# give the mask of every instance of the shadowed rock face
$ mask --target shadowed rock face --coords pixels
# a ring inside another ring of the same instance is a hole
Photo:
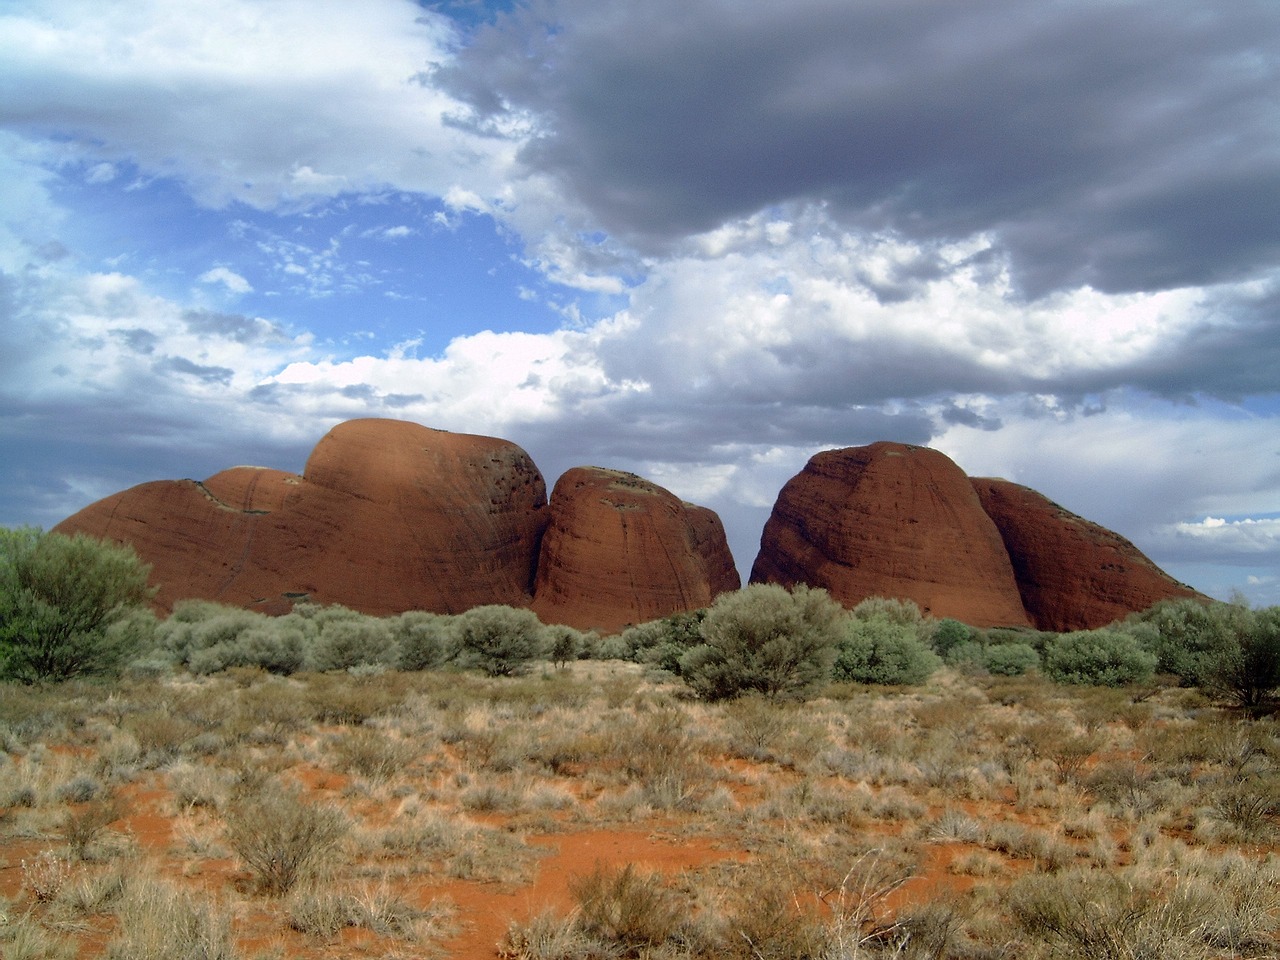
[[[823,588],[848,608],[873,595],[912,600],[934,617],[953,617],[976,626],[1029,626],[1006,550],[996,526],[984,511],[966,475],[947,456],[927,448],[884,442],[816,454],[801,472],[784,486],[766,525],[750,580],[791,586],[800,583]]]
[[[580,629],[617,630],[630,623],[638,623],[709,605],[717,594],[740,586],[719,518],[709,510],[683,503],[668,491],[632,474],[592,467],[579,467],[567,471],[556,484],[550,500],[551,519],[542,543],[533,608],[544,622],[569,624]]]
[[[301,477],[274,470],[238,467],[215,475],[203,484],[191,480],[145,483],[91,505],[54,528],[129,542],[152,568],[159,606],[167,608],[183,597],[201,597],[269,611],[283,610],[300,598],[345,605],[375,615],[414,609],[456,613],[484,603],[529,604],[538,547],[547,516],[545,482],[526,452],[506,441],[434,430],[404,421],[356,420],[336,426],[315,448]]]
[[[971,481],[985,510],[999,528],[1013,566],[1024,605],[1036,628],[1061,632],[1096,628],[1165,599],[1203,596],[1164,573],[1130,542],[1114,532],[1067,511],[1032,489],[1001,479],[976,478]]]

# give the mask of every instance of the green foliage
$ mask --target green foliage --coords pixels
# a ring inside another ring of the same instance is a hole
[[[1047,645],[1043,657],[1044,672],[1056,682],[1081,685],[1116,686],[1147,682],[1153,677],[1158,657],[1144,648],[1131,634],[1112,629],[1100,629],[1061,634]]]
[[[546,641],[543,626],[532,611],[499,605],[487,605],[474,608],[458,616],[453,623],[458,647],[457,661],[465,666],[478,668],[489,676],[507,676],[521,673],[530,663],[545,655]]]
[[[1040,656],[1030,644],[1015,642],[993,645],[983,649],[980,661],[983,668],[991,674],[1002,676],[1020,676],[1040,666]]]
[[[584,634],[570,627],[562,625],[546,627],[547,647],[547,656],[558,668],[564,668],[568,662],[578,659],[586,648],[586,640]]]
[[[700,625],[703,642],[679,658],[679,673],[700,696],[712,700],[729,699],[754,690],[769,698],[803,697],[830,675],[844,613],[825,591],[800,585],[790,592],[775,584],[753,584],[740,591],[720,594]]]
[[[909,599],[889,598],[874,596],[865,599],[856,605],[850,613],[854,620],[882,620],[896,625],[911,627],[920,633],[927,621],[915,602]]]
[[[439,666],[451,659],[455,652],[451,621],[447,616],[421,611],[409,611],[392,620],[390,629],[397,653],[397,667],[402,670],[423,670]]]
[[[986,646],[980,642],[969,640],[957,644],[949,648],[944,659],[946,664],[959,670],[979,673],[985,670]]]
[[[921,625],[877,614],[866,618],[852,617],[847,620],[832,673],[837,681],[894,685],[910,685],[922,683],[941,665],[941,660],[921,637]]]
[[[0,529],[0,678],[28,683],[65,680],[73,677],[111,672],[128,659],[146,639],[144,630],[112,628],[153,595],[146,583],[150,568],[141,563],[131,547],[97,540],[78,533],[72,537],[30,529]]]
[[[309,656],[311,667],[319,671],[347,670],[363,666],[389,666],[397,660],[393,639],[386,620],[360,614],[341,607],[328,608],[330,614],[320,621],[320,629]]]
[[[1225,698],[1242,707],[1256,708],[1270,701],[1280,686],[1280,606],[1255,611],[1245,610],[1233,616],[1236,631],[1232,642],[1207,669],[1203,685],[1208,692]]]
[[[944,618],[935,625],[931,636],[931,640],[934,650],[945,659],[953,649],[963,644],[973,642],[975,638],[975,631],[967,625],[957,620],[949,618]]]
[[[706,616],[706,609],[677,613],[664,618],[628,628],[620,637],[622,658],[650,665],[680,675],[680,658],[690,650],[702,643],[702,623]]]
[[[1164,600],[1127,620],[1124,626],[1138,637],[1158,658],[1157,669],[1160,673],[1173,674],[1184,686],[1203,686],[1224,659],[1231,656],[1250,612],[1241,604],[1208,603],[1193,599]]]

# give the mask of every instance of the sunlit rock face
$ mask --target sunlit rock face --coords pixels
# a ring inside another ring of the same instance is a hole
[[[129,542],[151,567],[157,607],[168,611],[179,599],[195,597],[276,613],[301,600],[340,604],[377,616],[413,609],[455,614],[486,603],[535,608],[545,621],[606,630],[708,605],[721,592],[740,585],[719,517],[633,475],[595,468],[577,468],[563,477],[549,506],[542,475],[524,450],[505,440],[439,431],[403,421],[368,419],[339,424],[316,445],[301,475],[258,467],[234,467],[207,479],[148,482],[92,504],[54,529]]]
[[[870,595],[910,599],[935,618],[950,617],[978,626],[1031,626],[1045,630],[1062,631],[1097,628],[1167,598],[1202,596],[1164,573],[1125,538],[1061,508],[1033,490],[1000,479],[970,479],[946,456],[927,448],[877,442],[872,445],[818,453],[783,489],[766,526],[750,581],[821,586],[850,608]]]
[[[566,472],[555,485],[550,502],[551,519],[542,542],[533,607],[543,621],[611,632],[622,627],[709,605],[720,592],[738,589],[740,584],[719,518],[707,509],[686,504],[666,490],[633,474],[593,467],[577,467]]]
[[[152,564],[158,606],[168,609],[181,597],[199,597],[270,611],[285,609],[298,599],[341,604],[375,615],[418,609],[449,613],[492,602],[526,607],[531,600],[537,553],[547,518],[545,481],[527,453],[505,440],[445,432],[402,421],[369,419],[340,423],[316,445],[302,475],[238,466],[199,483],[189,480],[146,483],[97,502],[58,525],[57,532],[83,532],[132,544],[145,562]]]
[[[820,452],[782,489],[764,531],[750,581],[823,587],[848,608],[871,596],[911,599],[932,617],[952,617],[977,626],[1030,626],[1003,541],[964,472],[945,455],[927,448],[880,441],[872,445]]]
[[[1163,572],[1128,540],[1101,526],[1069,512],[1032,489],[1002,479],[976,478],[971,481],[984,508],[999,529],[1013,565],[1023,603],[1033,624],[1040,629],[1059,632],[1100,627],[1165,599],[1203,596]]]

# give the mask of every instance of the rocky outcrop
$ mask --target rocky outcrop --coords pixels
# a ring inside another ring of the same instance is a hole
[[[80,532],[133,544],[142,559],[152,565],[158,605],[166,609],[183,597],[199,597],[271,611],[285,609],[298,598],[343,605],[377,615],[416,609],[455,613],[484,603],[529,604],[537,554],[547,517],[545,481],[525,451],[504,440],[438,431],[399,420],[355,420],[336,426],[315,448],[301,476],[260,468],[234,467],[202,483],[186,480],[143,484],[97,502],[55,527],[58,532]]]
[[[782,489],[763,533],[750,581],[821,587],[848,608],[870,595],[914,600],[924,612],[937,617],[952,617],[977,626],[1030,626],[1003,542],[964,472],[943,454],[927,448],[884,442],[819,453]]]
[[[545,621],[606,630],[706,605],[720,592],[739,588],[739,581],[719,518],[710,510],[682,503],[666,490],[630,474],[584,467],[565,474],[548,508],[544,479],[524,450],[504,440],[439,431],[403,421],[367,419],[339,424],[316,445],[301,475],[257,467],[233,467],[207,479],[149,482],[96,502],[54,528],[131,543],[151,568],[157,607],[170,610],[177,600],[194,596],[271,612],[285,612],[297,600],[337,603],[377,616],[415,609],[454,614],[487,603],[534,608]]]
[[[888,443],[820,452],[783,489],[766,526],[750,581],[822,586],[847,607],[874,595],[913,600],[933,617],[951,617],[976,626],[1029,626],[1059,632],[1099,627],[1167,598],[1202,596],[1164,573],[1125,538],[1061,508],[1033,490],[999,479],[970,479],[947,457],[931,449]]]
[[[1162,599],[1202,596],[1163,572],[1128,540],[1057,505],[1032,489],[1002,479],[976,478],[971,480],[986,513],[995,521],[1010,556],[1025,609],[1037,628],[1060,632],[1101,627],[1134,611],[1144,610]]]
[[[709,510],[685,504],[666,490],[633,474],[593,467],[577,467],[566,472],[555,485],[550,502],[550,521],[542,542],[533,607],[543,621],[612,633],[622,627],[709,605],[717,594],[740,586],[719,518]]]

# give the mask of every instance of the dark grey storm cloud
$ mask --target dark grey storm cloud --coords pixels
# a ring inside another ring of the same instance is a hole
[[[992,233],[1008,251],[1020,287],[1031,295],[1086,283],[1110,292],[1208,283],[1247,276],[1280,257],[1280,4],[1272,0],[1126,0],[799,0],[795,2],[684,0],[602,5],[595,0],[549,0],[480,30],[457,64],[439,78],[475,108],[470,121],[483,130],[507,113],[532,115],[540,133],[521,153],[529,168],[555,177],[614,235],[651,250],[742,215],[791,201],[821,202],[847,225],[921,239]]]

